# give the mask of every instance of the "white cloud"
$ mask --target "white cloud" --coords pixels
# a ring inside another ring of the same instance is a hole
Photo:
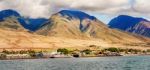
[[[150,5],[150,3],[149,5],[150,0],[0,0],[0,10],[9,9],[13,9],[19,12],[23,15],[29,17],[35,18],[40,17],[44,17],[49,18],[51,14],[55,13],[63,9],[72,9],[81,10],[90,13],[104,14],[109,15],[130,14],[129,15],[145,16],[148,17],[150,16],[150,8],[149,10]]]
[[[94,12],[92,11],[98,12],[102,12],[109,9],[114,11],[118,11],[119,10],[123,7],[129,6],[127,5],[129,4],[128,0],[118,0],[120,1],[116,0],[104,0],[106,1],[102,0],[82,0],[78,1],[72,0],[64,0],[66,1],[62,0],[50,0],[54,3],[52,4],[55,4],[55,7],[60,8],[69,9],[67,8],[71,9],[75,9],[87,11],[91,11]],[[120,9],[117,9],[118,8]],[[110,12],[111,14],[111,11]]]
[[[150,1],[150,0],[139,0],[134,2],[136,3],[133,5],[135,10],[136,11],[142,13],[150,13],[150,8],[149,10],[150,6],[150,3],[149,5]]]
[[[16,1],[12,0],[1,0],[0,3],[0,10],[8,9],[12,9],[16,10],[22,14],[22,15],[32,17],[34,18],[39,17],[49,17],[49,15],[51,11],[50,12],[51,8],[50,10],[50,5],[45,3],[48,3],[46,1],[50,2],[48,0],[42,1],[44,0],[14,0]]]

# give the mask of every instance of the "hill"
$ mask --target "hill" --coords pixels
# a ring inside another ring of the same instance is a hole
[[[28,16],[28,18],[21,15],[16,11],[15,10],[7,9],[8,10],[4,10],[0,11],[0,24],[1,22],[0,27],[2,28],[6,28],[4,27],[17,29],[20,28],[25,29],[31,31],[35,31],[40,28],[40,25],[47,22],[48,20],[49,19],[41,18],[29,18]]]
[[[109,25],[110,28],[115,28],[128,32],[135,34],[142,35],[143,36],[150,37],[150,26],[149,28],[150,24],[150,21],[147,20],[143,18],[138,18],[125,15],[121,15],[111,20],[108,25]]]
[[[135,38],[135,36],[129,33],[120,31],[115,29],[111,29],[106,25],[105,24],[94,17],[87,14],[83,12],[79,11],[72,11],[68,10],[64,10],[62,11],[61,11],[53,15],[52,16],[49,20],[50,22],[51,20],[51,22],[43,24],[40,29],[35,32],[38,34],[45,35],[45,36],[62,37],[70,38],[81,39],[92,39],[94,38],[102,40],[107,42],[114,43],[137,43],[145,41],[147,42],[145,37],[140,37],[139,35],[139,39],[137,35]],[[77,14],[81,14],[82,15],[77,15]]]
[[[0,48],[3,49],[3,48],[8,49],[48,49],[67,48],[82,49],[89,48],[90,45],[95,45],[100,48],[114,47],[129,48],[140,48],[144,49],[149,48],[150,44],[150,40],[149,38],[136,35],[126,32],[114,29],[111,29],[106,25],[102,22],[96,18],[85,13],[80,11],[63,10],[53,15],[52,15],[48,21],[44,19],[44,22],[42,18],[42,20],[33,20],[35,19],[30,20],[27,18],[22,17],[20,16],[12,15],[8,17],[1,21],[0,22],[1,23],[0,27]],[[33,31],[27,28],[30,28],[28,27],[34,28],[34,25],[36,25],[36,24],[33,24],[33,26],[27,23],[27,21],[33,22],[37,22],[38,23],[37,26],[36,26],[38,30]],[[10,27],[10,25],[15,25],[15,27]],[[9,24],[9,27],[3,25]],[[14,20],[17,22],[10,22],[8,21],[13,21]],[[28,32],[28,31],[32,31],[33,32]],[[22,29],[24,30],[19,30]],[[17,26],[17,30],[16,28]]]

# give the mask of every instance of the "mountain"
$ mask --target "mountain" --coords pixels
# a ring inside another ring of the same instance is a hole
[[[67,10],[63,10],[59,12],[62,16],[66,16],[66,18],[71,20],[72,19],[80,19],[78,20],[82,21],[87,18],[91,20],[95,20],[96,18],[93,16],[91,16],[85,13],[80,11]]]
[[[146,20],[147,19],[133,17],[125,15],[121,15],[111,20],[108,25],[109,25],[110,28],[116,28],[124,31],[134,33],[132,34],[137,34],[142,35],[148,37],[150,37],[150,26],[149,28],[150,24],[150,21]]]
[[[86,33],[84,32],[88,31],[89,28],[94,29],[92,28],[91,27],[91,22],[93,22],[89,20],[95,20],[92,18],[94,18],[93,16],[89,16],[89,15],[83,12],[77,11],[75,11],[63,10],[53,15],[52,16],[49,21],[51,21],[47,23],[40,26],[42,26],[42,28],[41,28],[37,31],[35,31],[39,34],[49,35],[53,36],[72,37],[76,38],[81,37],[85,37],[83,33],[82,32]]]
[[[39,26],[49,21],[47,20],[49,19],[44,18],[21,18],[17,20],[27,29],[31,31],[35,31],[39,29],[41,26]]]
[[[7,18],[12,16],[16,17],[20,17],[20,14],[17,12],[13,10],[7,9],[9,10],[4,10],[0,11],[0,21],[3,21]]]
[[[112,47],[131,48],[142,48],[149,47],[150,45],[150,40],[149,38],[136,35],[126,32],[114,29],[111,29],[106,25],[95,17],[93,16],[91,16],[83,12],[79,11],[65,10],[63,10],[59,12],[52,15],[49,19],[37,18],[36,19],[23,17],[24,16],[15,15],[10,13],[2,13],[5,15],[5,14],[9,14],[9,16],[4,16],[3,17],[1,22],[0,20],[0,49],[6,48],[7,49],[54,49],[62,48],[81,49],[86,49],[91,45],[95,45],[101,48]],[[11,11],[15,12],[15,14],[17,14],[18,13],[12,10],[3,10],[6,12]],[[24,31],[26,29],[33,32]]]
[[[8,9],[9,10],[4,10],[0,11],[0,24],[1,22],[0,27],[5,27],[14,29],[18,29],[19,28],[24,29],[24,28],[30,31],[35,31],[40,28],[40,25],[47,22],[48,20],[49,19],[41,18],[27,18],[23,16],[21,16],[18,12],[14,10]]]
[[[19,21],[18,23],[18,18],[22,17],[20,15],[20,14],[13,10],[2,10],[4,11],[0,11],[0,28],[6,29],[19,30],[24,30],[24,26],[23,28],[22,25]]]
[[[98,39],[106,42],[113,43],[141,43],[142,41],[147,42],[149,39],[142,37],[135,36],[131,34],[117,30],[108,28],[108,26],[107,26],[103,23],[94,17],[87,14],[83,12],[79,11],[77,11],[63,10],[51,16],[51,18],[49,20],[50,22],[43,24],[41,28],[35,32],[38,34],[47,36],[58,37],[62,37],[76,39]]]

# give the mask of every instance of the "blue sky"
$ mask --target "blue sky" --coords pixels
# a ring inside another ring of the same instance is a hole
[[[105,14],[101,14],[93,13],[88,13],[93,16],[94,16],[106,24],[110,22],[109,21],[115,17],[117,16],[113,16]]]
[[[138,17],[143,17],[147,19],[149,19],[150,17],[150,8],[149,10],[150,4],[150,0],[0,0],[0,10],[9,9],[13,9],[17,11],[23,15],[27,17],[37,18],[41,17],[48,18],[53,14],[61,10],[66,9],[74,9],[82,11],[94,16],[95,16],[99,19],[105,23],[107,23],[113,18],[119,15],[128,15]]]

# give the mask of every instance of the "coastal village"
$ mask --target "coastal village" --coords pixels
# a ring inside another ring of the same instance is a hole
[[[0,54],[0,59],[3,60],[19,59],[33,59],[48,58],[72,58],[87,57],[102,57],[117,56],[127,56],[142,55],[149,55],[150,53],[150,49],[145,50],[133,49],[129,48],[131,49],[126,48],[128,49],[117,48],[113,47],[107,48],[102,49],[97,47],[96,45],[90,45],[88,49],[78,50],[80,49],[73,49],[73,50],[65,48],[60,48],[56,50],[49,50],[49,51],[44,49],[36,50],[32,49],[26,50],[21,50],[17,51],[11,50],[3,49]]]

